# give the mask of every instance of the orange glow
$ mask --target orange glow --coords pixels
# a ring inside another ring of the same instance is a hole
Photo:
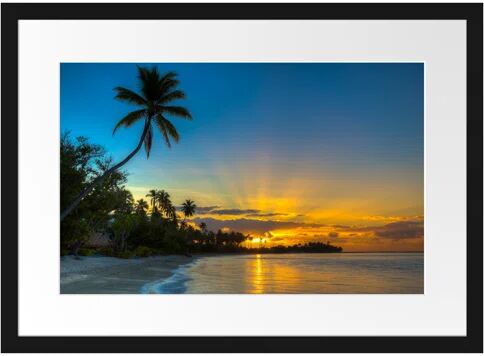
[[[172,194],[173,201],[182,201],[187,195],[195,200],[198,207],[214,206],[226,210],[223,214],[208,211],[194,216],[196,223],[207,222],[210,230],[210,221],[219,222],[215,230],[238,231],[255,237],[245,243],[247,247],[286,245],[316,241],[328,242],[343,247],[344,251],[423,251],[423,190],[419,179],[411,179],[397,171],[373,172],[368,176],[363,175],[356,179],[339,172],[340,180],[327,173],[338,171],[339,167],[311,167],[301,161],[297,168],[280,171],[271,166],[270,156],[261,154],[256,160],[229,167],[217,162],[207,162],[205,169],[213,174],[210,179],[179,182],[173,178],[163,187]],[[387,225],[390,230],[393,223],[417,222],[421,231],[413,235],[405,230],[400,237],[397,230],[385,231]],[[132,188],[136,199],[145,195],[148,189]]]

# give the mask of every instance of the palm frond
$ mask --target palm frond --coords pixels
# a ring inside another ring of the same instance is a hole
[[[174,89],[178,86],[180,82],[176,79],[170,79],[160,83],[160,96]]]
[[[175,127],[171,122],[161,115],[157,115],[155,119],[155,121],[160,131],[164,137],[166,143],[168,147],[172,147],[169,139],[170,136],[177,144],[179,141],[179,135]]]
[[[173,71],[172,71],[165,73],[160,79],[159,83],[160,93],[159,92],[160,97],[167,93],[179,85],[179,81],[176,79],[177,75],[177,73]]]
[[[168,114],[182,118],[189,120],[192,120],[192,117],[190,113],[186,108],[178,106],[162,106],[161,108],[162,112],[168,113]]]
[[[123,87],[115,87],[114,89],[116,92],[115,98],[121,101],[125,101],[136,105],[145,105],[146,101],[143,97],[131,90]]]
[[[137,121],[141,119],[146,113],[146,109],[140,109],[142,110],[133,111],[128,114],[122,119],[117,123],[113,130],[113,136],[120,126],[129,127]]]
[[[166,118],[162,115],[157,115],[155,119],[155,121],[157,124],[159,129],[161,130],[162,128],[167,132],[169,136],[173,138],[173,141],[177,142],[180,140],[180,136],[177,131],[175,126],[171,123],[171,121]]]
[[[168,132],[163,122],[157,117],[155,120],[156,123],[160,132],[162,135],[168,148],[171,148],[171,143],[169,137]]]
[[[180,99],[184,99],[185,98],[185,94],[183,91],[179,90],[175,90],[171,92],[170,92],[162,97],[159,101],[158,103],[161,104],[165,104],[170,102],[174,100]]]
[[[149,69],[145,68],[146,67],[137,66],[138,72],[138,77],[142,85],[148,80],[149,74]]]
[[[173,71],[171,71],[166,73],[161,77],[160,78],[160,83],[162,87],[167,84],[174,81],[178,83],[178,80],[174,79],[177,77],[177,73]]]
[[[168,81],[168,80],[172,80],[176,78],[177,75],[176,72],[170,71],[172,72],[166,72],[160,79],[160,81],[162,84]]]

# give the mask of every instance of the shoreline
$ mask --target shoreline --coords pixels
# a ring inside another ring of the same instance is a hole
[[[139,294],[141,289],[146,284],[158,280],[167,279],[174,275],[175,271],[180,267],[193,262],[199,258],[198,256],[190,257],[179,255],[169,255],[165,256],[161,256],[126,259],[122,259],[113,257],[97,256],[86,256],[76,259],[71,256],[65,256],[60,259],[60,294]]]
[[[198,260],[205,257],[239,256],[249,254],[231,253],[199,253],[190,257],[182,255],[171,255],[144,257],[125,259],[103,256],[82,256],[77,259],[72,256],[64,256],[60,258],[60,294],[144,294],[159,293],[159,285],[168,285],[172,288],[181,276],[176,275],[182,270]],[[369,252],[346,252],[345,254],[366,254]],[[410,253],[421,254],[421,252],[413,252],[407,251],[402,254]],[[379,254],[385,252],[370,252]],[[387,252],[392,255],[397,252]]]

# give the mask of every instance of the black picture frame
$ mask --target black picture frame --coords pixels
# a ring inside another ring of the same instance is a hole
[[[1,320],[2,352],[99,352],[122,353],[167,352],[335,352],[483,352],[483,172],[483,4],[418,4],[412,3],[400,4],[335,4],[331,3],[291,4],[238,3],[230,4],[199,4],[181,3],[149,4],[80,3],[74,4],[2,4],[2,135],[2,259],[2,315]],[[18,335],[18,212],[18,47],[18,21],[28,19],[273,19],[318,19],[381,20],[426,19],[439,20],[456,19],[465,20],[467,24],[467,336],[459,337],[286,337],[22,337]]]

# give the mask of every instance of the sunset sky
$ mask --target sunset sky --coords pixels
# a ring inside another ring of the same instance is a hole
[[[267,245],[288,244],[310,241],[328,241],[349,251],[423,251],[423,133],[424,122],[423,63],[361,64],[304,63],[292,64],[219,63],[207,64],[175,63],[157,65],[161,72],[176,71],[188,98],[178,103],[189,108],[194,118],[192,122],[174,118],[173,122],[180,133],[180,143],[168,149],[156,131],[150,159],[142,151],[123,168],[129,172],[128,187],[137,199],[145,196],[149,189],[163,189],[169,192],[174,203],[179,205],[186,198],[194,200],[199,208],[194,220],[197,224],[203,221],[214,231],[220,228],[231,229],[264,238]],[[125,157],[136,145],[142,130],[142,122],[128,129],[121,129],[112,137],[112,131],[116,122],[135,107],[114,100],[114,87],[119,86],[138,89],[136,64],[61,64],[61,132],[70,131],[72,136],[87,136],[91,142],[103,145],[116,161]]]

